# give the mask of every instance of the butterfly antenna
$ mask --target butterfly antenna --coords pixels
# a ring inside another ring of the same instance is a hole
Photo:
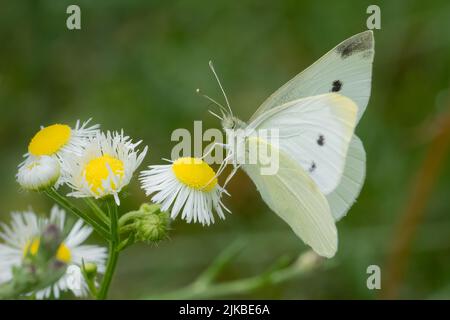
[[[209,113],[215,117],[221,120],[222,122],[223,120],[223,118],[218,115],[217,114],[210,110],[208,110]]]
[[[228,112],[226,108],[221,104],[217,102],[217,101],[206,95],[202,93],[201,92],[199,88],[197,88],[196,91],[197,93],[208,100],[214,104],[219,107],[222,113],[223,116],[225,111],[226,114]]]
[[[215,77],[221,90],[223,94],[229,111],[230,111],[230,115],[233,116],[233,113],[229,103],[229,101],[225,92],[218,76],[214,68],[212,61],[209,61],[209,66]]]

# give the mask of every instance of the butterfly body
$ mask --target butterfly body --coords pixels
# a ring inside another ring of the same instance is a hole
[[[224,130],[228,130],[245,129],[247,125],[245,122],[233,116],[225,115],[225,116],[222,121],[222,127]]]

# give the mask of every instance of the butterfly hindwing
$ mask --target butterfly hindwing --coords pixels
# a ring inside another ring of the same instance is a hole
[[[361,140],[354,134],[347,153],[347,157],[343,174],[339,185],[334,191],[326,196],[327,199],[330,205],[331,211],[336,221],[340,220],[348,211],[359,195],[365,178],[366,166],[366,154]]]
[[[336,227],[327,200],[312,180],[299,164],[286,153],[274,147],[265,141],[255,137],[248,137],[248,144],[257,144],[257,149],[264,148],[271,149],[268,153],[273,155],[277,154],[279,158],[279,169],[276,174],[270,175],[265,175],[261,174],[261,165],[257,164],[246,164],[241,167],[249,176],[255,184],[263,199],[269,207],[289,225],[298,236],[316,252],[320,255],[327,257],[333,257],[336,251],[338,241]]]

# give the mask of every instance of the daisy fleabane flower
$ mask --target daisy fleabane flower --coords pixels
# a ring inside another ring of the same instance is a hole
[[[223,188],[219,186],[216,174],[212,168],[200,158],[183,157],[167,165],[157,165],[149,166],[149,170],[142,171],[140,177],[141,185],[147,195],[153,194],[152,201],[161,205],[161,211],[167,211],[170,209],[171,218],[175,219],[181,211],[181,218],[189,222],[198,222],[204,225],[209,225],[214,222],[213,209],[221,219],[225,219],[224,210],[230,212],[224,205],[221,200],[221,196],[222,192],[226,192]]]
[[[16,175],[16,179],[23,189],[33,191],[39,191],[54,186],[58,181],[60,177],[60,164],[58,160],[49,156],[40,156],[38,157],[30,157],[20,166],[17,174]]]
[[[98,132],[95,137],[89,139],[89,142],[83,151],[81,155],[68,158],[63,161],[63,169],[67,175],[65,181],[72,190],[67,196],[80,197],[93,197],[97,199],[110,195],[114,196],[117,205],[120,205],[120,200],[118,195],[125,186],[129,184],[134,172],[142,162],[147,152],[146,146],[140,154],[137,148],[141,141],[133,143],[129,137],[124,135],[123,131],[119,132],[112,132],[108,131],[107,133]]]
[[[81,154],[83,147],[85,147],[89,138],[96,135],[98,131],[99,125],[97,124],[89,126],[91,119],[81,123],[78,119],[74,128],[72,128],[68,125],[64,124],[54,124],[46,127],[42,127],[34,136],[31,140],[28,146],[28,151],[27,155],[38,157],[41,156],[51,156],[64,157],[65,154]]]
[[[65,211],[54,206],[51,211],[50,218],[46,219],[40,218],[31,210],[20,213],[17,212],[12,214],[12,220],[10,225],[2,224],[0,230],[0,239],[5,243],[0,243],[0,283],[8,282],[13,278],[12,269],[15,266],[20,266],[27,254],[37,255],[39,251],[40,241],[40,237],[42,233],[48,226],[53,225],[57,227],[62,234],[67,227]],[[93,230],[90,226],[84,225],[82,220],[78,220],[73,226],[59,246],[56,252],[56,259],[61,262],[67,265],[66,271],[56,282],[45,288],[35,292],[36,298],[41,299],[48,298],[52,296],[59,299],[61,292],[70,291],[78,297],[87,296],[88,290],[88,286],[81,273],[81,267],[82,263],[91,263],[96,265],[98,272],[103,273],[105,269],[105,263],[107,256],[107,249],[94,245],[84,245],[82,244],[91,234]]]

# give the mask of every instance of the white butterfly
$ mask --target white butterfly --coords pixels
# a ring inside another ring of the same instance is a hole
[[[215,115],[221,119],[223,128],[231,138],[224,147],[228,150],[227,159],[218,171],[219,175],[227,163],[233,164],[235,170],[227,177],[226,184],[240,166],[253,181],[267,205],[285,221],[301,239],[320,255],[327,257],[333,257],[337,250],[338,237],[335,222],[344,216],[359,195],[365,176],[365,153],[362,143],[354,134],[354,130],[366,107],[370,96],[372,67],[374,55],[374,40],[372,31],[366,31],[353,36],[342,42],[304,71],[293,78],[268,98],[259,108],[247,123],[240,120],[233,115],[224,91],[211,63],[210,66],[225,97],[227,109],[210,98],[206,97],[221,107],[222,117]],[[238,163],[231,144],[233,134],[242,128],[245,133],[244,149],[247,154],[252,145],[258,148],[266,148],[279,157],[279,168],[275,175],[261,175],[261,163],[252,164]],[[253,133],[262,129],[277,129],[279,133],[279,145],[275,146],[270,141],[262,139]]]

